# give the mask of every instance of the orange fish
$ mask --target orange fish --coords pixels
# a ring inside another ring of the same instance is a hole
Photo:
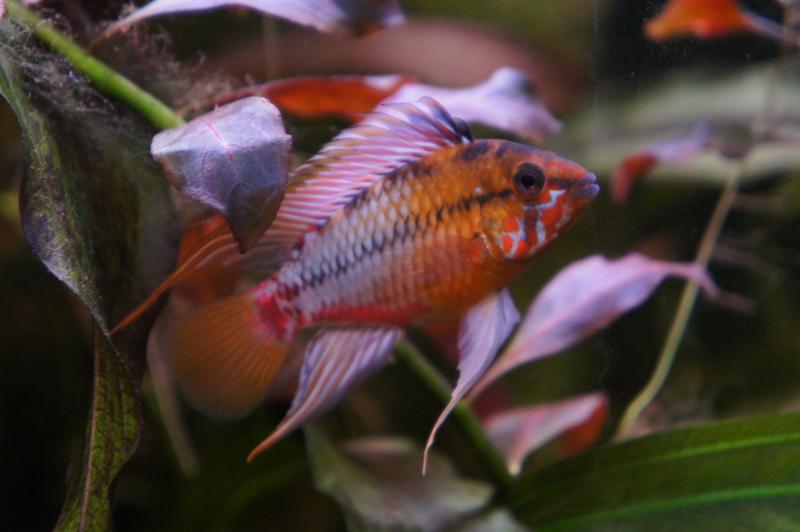
[[[385,104],[354,128],[344,131],[293,174],[293,182],[274,221],[254,250],[244,255],[242,260],[263,270],[263,281],[242,293],[211,303],[178,320],[167,332],[164,343],[176,379],[191,404],[216,417],[242,417],[260,403],[300,332],[310,330],[313,335],[305,344],[297,393],[283,423],[250,454],[251,458],[313,416],[333,405],[347,389],[382,366],[405,327],[437,320],[470,309],[463,318],[459,340],[461,374],[451,402],[435,427],[484,371],[520,317],[504,287],[575,222],[599,191],[595,176],[577,164],[551,153],[503,140],[473,140],[467,126],[429,98],[417,104]],[[175,284],[182,272],[203,262],[202,257],[235,248],[229,237],[217,234],[155,293]]]

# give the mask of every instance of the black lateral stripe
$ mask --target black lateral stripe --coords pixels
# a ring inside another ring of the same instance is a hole
[[[479,205],[483,205],[495,199],[509,197],[514,191],[510,188],[500,190],[499,192],[490,192],[478,195],[473,198],[477,201]]]

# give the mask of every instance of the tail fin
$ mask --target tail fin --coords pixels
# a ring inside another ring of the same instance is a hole
[[[165,350],[178,383],[191,405],[216,418],[234,418],[243,416],[255,407],[264,397],[273,379],[282,365],[288,349],[288,343],[278,341],[259,323],[254,295],[248,291],[205,306],[176,322],[166,333]]]

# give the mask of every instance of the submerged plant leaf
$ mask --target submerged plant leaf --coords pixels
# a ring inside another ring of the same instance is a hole
[[[736,0],[671,0],[656,17],[648,21],[645,27],[645,33],[651,40],[664,40],[687,35],[692,35],[702,38],[708,38],[724,36],[736,33],[751,33],[756,31],[757,27],[751,15],[742,8]]]
[[[510,500],[515,514],[529,526],[541,530],[681,530],[698,529],[717,531],[738,530],[796,530],[800,523],[800,415],[792,414],[730,421],[651,435],[640,439],[598,448],[535,472],[520,479],[511,489]]]
[[[516,367],[562,351],[607,326],[622,314],[642,304],[667,276],[678,276],[700,283],[709,293],[714,291],[714,285],[703,268],[696,264],[668,262],[653,260],[637,253],[632,253],[620,259],[611,260],[595,255],[572,264],[560,272],[545,286],[531,305],[511,343],[475,387],[471,395],[475,396],[505,373]]]
[[[66,499],[56,529],[62,531],[77,531],[110,530],[112,525],[109,491],[114,480],[137,446],[139,438],[141,413],[136,391],[119,355],[101,331],[95,330],[94,386],[86,438],[87,444],[83,452],[82,461],[73,465],[80,466],[80,470],[72,470]],[[91,468],[82,466],[91,463]]]
[[[177,249],[177,224],[169,200],[167,186],[148,154],[149,133],[117,110],[80,79],[58,58],[44,51],[6,17],[0,21],[0,92],[14,111],[22,134],[26,161],[20,185],[20,215],[25,236],[42,264],[82,300],[96,321],[95,360],[95,390],[81,472],[70,477],[69,497],[60,523],[69,530],[107,529],[110,519],[108,488],[136,445],[139,427],[136,392],[144,354],[146,323],[139,323],[119,338],[113,347],[104,336],[108,326],[147,294],[171,269]]]
[[[795,146],[800,114],[799,108],[790,104],[800,98],[798,78],[790,71],[768,83],[775,64],[767,64],[725,74],[693,70],[689,73],[678,73],[652,84],[635,95],[629,94],[610,100],[576,116],[562,135],[555,138],[549,148],[557,152],[568,153],[598,175],[610,175],[625,157],[659,143],[682,137],[700,121],[712,124],[716,136],[721,134],[723,158],[715,150],[707,150],[685,161],[655,167],[650,175],[653,179],[718,186],[723,185],[741,164],[729,157],[739,157],[742,148],[749,150],[743,183],[747,185],[800,169],[800,153]],[[775,121],[771,122],[767,132],[753,141],[750,131],[763,112],[765,97],[776,106]],[[729,127],[734,138],[729,139]]]
[[[349,530],[421,530],[432,531],[450,529],[485,507],[489,501],[493,490],[491,485],[460,478],[450,463],[435,451],[431,453],[429,471],[425,477],[420,474],[419,465],[422,459],[422,451],[410,440],[399,438],[383,438],[375,437],[349,441],[339,449],[320,431],[308,426],[305,430],[308,451],[316,486],[336,500],[342,508]]]
[[[389,97],[387,101],[403,101],[414,102],[423,97],[428,96],[437,100],[454,115],[468,122],[482,124],[503,131],[507,131],[536,142],[541,142],[559,131],[562,126],[536,96],[534,88],[527,76],[517,69],[504,67],[496,70],[486,81],[471,87],[451,89],[415,83],[405,85]]]
[[[504,67],[495,71],[486,81],[470,87],[447,88],[419,83],[412,77],[397,75],[375,76],[311,76],[284,79],[246,88],[217,98],[216,103],[224,103],[252,95],[260,95],[268,98],[283,111],[304,118],[331,115],[341,116],[352,121],[360,119],[362,114],[371,110],[381,102],[416,102],[424,97],[432,97],[441,103],[451,114],[469,122],[481,124],[539,142],[558,132],[562,126],[538,98],[528,77],[516,68]]]
[[[336,76],[301,76],[277,80],[248,87],[216,97],[213,103],[217,105],[227,103],[251,96],[262,96],[267,98],[285,113],[304,118],[336,115],[341,116],[354,122],[360,119],[359,115],[371,111],[382,101],[402,86],[416,81],[413,76],[392,75],[358,76],[334,75]]]
[[[713,137],[713,130],[710,124],[706,122],[700,122],[686,135],[653,144],[641,150],[626,156],[625,158],[615,170],[611,178],[611,196],[618,203],[624,202],[628,197],[635,183],[641,180],[658,164],[683,161],[697,155],[707,148]]]
[[[405,21],[397,0],[195,0],[155,0],[112,25],[104,32],[105,36],[124,30],[133,24],[152,17],[185,12],[208,10],[229,7],[245,7],[262,13],[279,17],[298,24],[312,27],[320,31],[339,34],[364,35],[385,27],[397,26]]]
[[[607,407],[607,399],[604,393],[594,393],[557,402],[502,411],[486,419],[483,423],[489,437],[505,458],[509,469],[514,474],[518,474],[524,460],[528,455],[559,435],[586,422],[599,411],[604,411]]]
[[[195,119],[185,125],[159,133],[152,139],[151,152],[174,186],[186,196],[208,206],[225,215],[242,252],[248,250],[261,236],[276,214],[287,185],[290,160],[291,139],[285,132],[278,110],[264,98],[251,97],[225,105]]]

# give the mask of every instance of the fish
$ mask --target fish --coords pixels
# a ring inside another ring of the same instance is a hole
[[[296,171],[275,219],[254,250],[240,256],[246,271],[260,271],[260,282],[244,291],[208,304],[175,321],[166,331],[163,345],[179,387],[191,405],[216,418],[244,417],[262,401],[296,343],[303,357],[296,395],[282,423],[248,455],[249,461],[296,428],[336,404],[345,391],[382,367],[406,328],[463,314],[459,334],[460,376],[451,400],[432,431],[426,452],[444,418],[488,366],[520,318],[506,287],[576,222],[600,190],[595,175],[566,157],[507,140],[473,138],[468,127],[433,99],[425,98],[416,103],[383,104],[358,124],[340,133]],[[154,294],[149,301],[216,254],[237,259],[229,233],[213,233]],[[138,315],[136,310],[117,329]]]

